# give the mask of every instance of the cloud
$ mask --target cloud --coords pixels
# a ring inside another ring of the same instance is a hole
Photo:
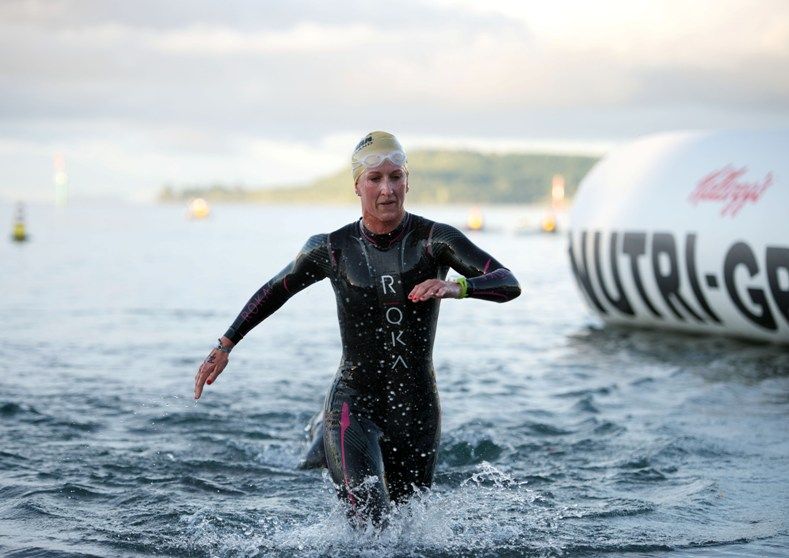
[[[646,132],[679,127],[789,125],[789,3],[773,0],[753,4],[744,0],[639,2],[612,0],[605,3],[517,0],[410,1],[395,8],[345,1],[329,5],[315,1],[290,4],[244,0],[219,4],[208,0],[117,3],[57,0],[42,2],[11,0],[0,4],[0,140],[6,141],[0,164],[12,167],[19,184],[39,184],[41,174],[30,168],[32,154],[66,148],[73,159],[98,176],[110,176],[119,192],[154,187],[168,181],[217,180],[275,184],[286,177],[316,176],[341,154],[335,138],[355,138],[369,129],[390,129],[418,141],[430,138],[507,145],[568,141],[580,145],[603,145]]]
[[[270,30],[262,32],[242,32],[230,28],[211,26],[202,24],[157,35],[148,39],[153,47],[164,52],[205,56],[223,56],[243,54],[257,54],[274,55],[286,53],[313,54],[317,52],[338,51],[351,52],[360,45],[367,45],[385,42],[392,44],[391,40],[385,41],[371,25],[357,24],[328,26],[313,22],[303,22],[288,30]]]

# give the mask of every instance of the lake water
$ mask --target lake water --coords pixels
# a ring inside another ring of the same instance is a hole
[[[358,217],[358,208],[218,206],[205,222],[188,222],[181,207],[134,205],[32,206],[27,209],[31,241],[19,246],[8,241],[13,207],[0,207],[0,554],[13,557],[148,556],[788,556],[789,548],[789,352],[786,348],[670,333],[603,328],[583,304],[570,275],[564,236],[516,235],[516,224],[537,214],[530,208],[489,209],[485,214],[494,230],[471,237],[514,271],[525,293],[505,306],[473,300],[443,301],[434,358],[443,409],[443,435],[434,490],[400,509],[387,530],[379,534],[350,529],[325,472],[296,470],[305,443],[303,426],[320,405],[339,362],[340,348],[333,293],[326,280],[303,291],[254,331],[233,352],[230,366],[197,404],[191,399],[195,368],[250,295],[293,257],[310,234],[332,230]],[[467,218],[464,208],[412,208],[413,212],[457,225]]]

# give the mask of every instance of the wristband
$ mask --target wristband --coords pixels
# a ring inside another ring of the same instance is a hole
[[[461,276],[455,279],[455,281],[460,287],[460,292],[458,298],[462,299],[467,297],[468,286],[466,278]]]
[[[233,347],[231,346],[226,347],[222,345],[221,339],[218,339],[218,345],[214,348],[217,350],[224,353],[229,354],[232,350]]]

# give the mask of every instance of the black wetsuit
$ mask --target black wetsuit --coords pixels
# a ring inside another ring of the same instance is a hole
[[[348,499],[353,508],[365,506],[376,520],[392,501],[400,502],[415,490],[432,485],[440,433],[440,409],[432,360],[432,353],[440,299],[412,302],[406,298],[415,285],[432,278],[444,279],[450,267],[467,278],[469,297],[504,302],[519,296],[520,288],[512,273],[453,227],[407,213],[399,226],[393,232],[380,235],[369,232],[359,220],[331,233],[312,236],[292,263],[264,285],[249,301],[225,335],[235,343],[300,290],[324,278],[330,278],[336,297],[343,351],[340,367],[325,401],[324,444],[327,465],[341,496]]]

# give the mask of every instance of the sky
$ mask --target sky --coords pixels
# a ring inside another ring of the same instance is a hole
[[[781,0],[606,1],[530,0],[404,0],[393,4],[356,1],[185,0],[116,2],[85,0],[3,0],[0,4],[0,199],[48,201],[53,199],[53,158],[59,153],[65,161],[72,197],[151,200],[164,185],[179,187],[217,183],[255,187],[300,184],[348,166],[351,149],[366,132],[379,129],[395,132],[407,150],[428,147],[472,148],[487,151],[550,151],[598,154],[643,134],[682,129],[789,127],[789,1]]]

